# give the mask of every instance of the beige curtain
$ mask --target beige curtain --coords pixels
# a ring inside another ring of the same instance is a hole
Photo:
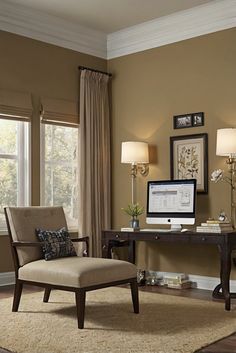
[[[108,86],[109,76],[99,73],[86,70],[82,70],[80,80],[80,133],[79,164],[79,179],[80,183],[79,200],[79,230],[81,235],[88,235],[90,238],[90,256],[101,257],[101,230],[110,228],[111,208],[110,171],[110,128],[109,113]]]

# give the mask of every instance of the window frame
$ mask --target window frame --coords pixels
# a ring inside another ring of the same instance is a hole
[[[29,206],[31,202],[31,126],[30,121],[24,121],[20,119],[17,119],[12,116],[1,116],[0,120],[10,121],[9,120],[13,121],[17,124],[16,143],[16,149],[15,153],[0,153],[0,161],[5,159],[10,160],[15,160],[17,163],[17,201],[15,206]],[[0,222],[0,235],[5,235],[7,230],[7,225]]]

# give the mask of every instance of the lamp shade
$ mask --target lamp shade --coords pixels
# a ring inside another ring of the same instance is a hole
[[[221,156],[229,156],[236,155],[236,128],[227,128],[223,129],[218,129],[217,132],[217,140],[216,151],[216,155]]]
[[[148,144],[149,143],[143,142],[136,142],[130,141],[128,142],[122,142],[121,159],[121,163],[138,164],[138,163],[142,164],[146,164],[149,163]]]

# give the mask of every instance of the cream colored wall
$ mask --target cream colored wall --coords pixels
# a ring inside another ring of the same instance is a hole
[[[78,101],[79,87],[79,81],[78,66],[81,65],[102,70],[106,70],[107,65],[106,60],[59,47],[5,32],[0,31],[0,46],[1,50],[0,59],[0,88],[8,89],[18,91],[24,91],[32,93],[34,108],[37,108],[40,96]],[[40,200],[39,177],[39,118],[38,114],[34,114],[32,124],[32,194],[32,205],[38,205]],[[0,272],[7,272],[13,269],[10,251],[8,236],[0,236]]]
[[[147,178],[138,177],[137,184],[137,199],[142,205],[146,205],[146,180],[165,179],[170,178],[170,162],[169,137],[174,136],[204,133],[208,133],[209,145],[209,172],[216,168],[225,168],[224,159],[215,155],[216,129],[226,127],[236,127],[236,101],[235,96],[236,74],[236,28],[224,31],[118,58],[109,60],[108,67],[113,74],[112,101],[113,108],[112,113],[112,158],[113,188],[112,192],[113,202],[113,227],[118,228],[128,225],[128,217],[122,213],[121,208],[127,205],[131,200],[130,167],[120,163],[120,149],[122,141],[134,140],[146,141],[150,144],[152,151],[152,162],[150,166],[150,172]],[[219,276],[219,260],[217,249],[211,246],[167,244],[158,245],[151,243],[139,243],[137,265],[142,268],[165,271],[182,271],[187,273],[212,276]],[[225,210],[229,215],[230,190],[227,184],[214,184],[209,182],[209,195],[197,195],[197,223],[211,217],[217,217],[221,209]],[[173,130],[173,115],[202,111],[206,114],[204,127]],[[143,216],[141,226],[146,227]],[[232,274],[236,279],[236,270]]]

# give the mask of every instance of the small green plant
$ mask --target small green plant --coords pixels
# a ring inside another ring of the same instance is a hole
[[[133,204],[130,204],[126,207],[128,208],[122,208],[122,209],[124,212],[132,217],[132,220],[136,220],[138,216],[140,216],[144,211],[144,207],[141,206],[137,203]]]

